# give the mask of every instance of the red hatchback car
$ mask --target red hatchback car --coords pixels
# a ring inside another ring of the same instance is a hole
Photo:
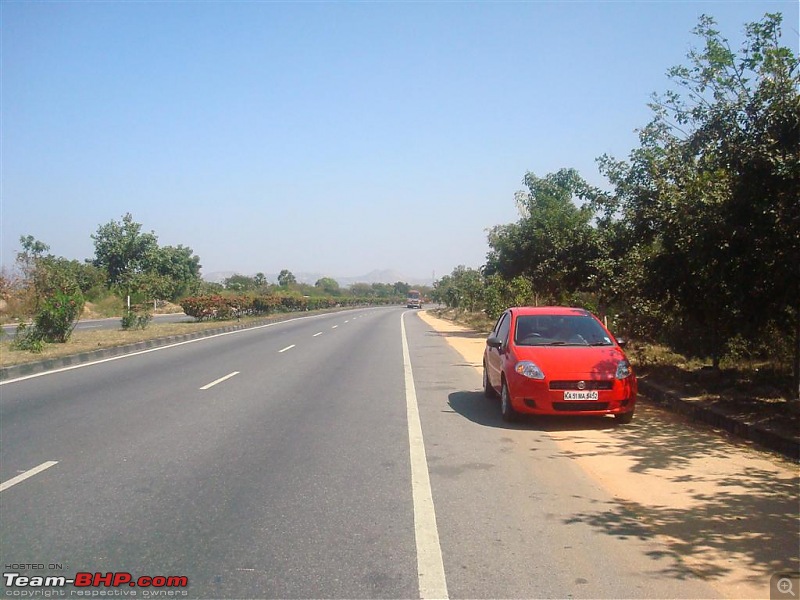
[[[559,307],[513,307],[502,314],[487,340],[483,363],[484,390],[488,397],[500,396],[502,418],[511,422],[521,414],[556,415],[614,415],[618,423],[629,423],[633,418],[637,393],[637,381],[631,366],[618,342],[595,316],[583,309]]]

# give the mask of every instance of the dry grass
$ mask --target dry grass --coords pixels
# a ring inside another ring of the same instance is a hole
[[[428,311],[438,318],[451,321],[474,330],[474,331],[487,334],[491,331],[495,324],[495,320],[489,319],[483,312],[473,313],[451,309],[441,308]]]
[[[213,329],[217,329],[232,325],[263,322],[269,319],[263,317],[245,317],[239,321],[221,321],[174,323],[152,323],[144,330],[89,330],[75,331],[68,342],[64,344],[47,344],[43,352],[39,354],[11,349],[11,340],[3,340],[0,344],[0,367],[5,367],[63,357],[90,351],[131,344],[143,341]]]

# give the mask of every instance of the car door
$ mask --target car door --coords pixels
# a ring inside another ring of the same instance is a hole
[[[503,366],[503,355],[506,351],[510,329],[511,316],[509,312],[505,312],[499,319],[490,337],[495,337],[499,339],[503,342],[500,348],[495,348],[487,345],[487,373],[490,383],[495,389],[499,389],[501,384],[501,374]]]

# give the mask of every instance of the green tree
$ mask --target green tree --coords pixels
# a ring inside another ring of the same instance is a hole
[[[317,280],[314,287],[318,289],[317,290],[329,295],[339,295],[341,292],[339,284],[335,279],[328,277],[324,277]]]
[[[530,172],[523,178],[528,191],[517,193],[517,203],[522,218],[516,223],[494,227],[489,233],[490,252],[487,257],[486,274],[498,273],[508,280],[521,275],[530,280],[536,293],[542,295],[549,301],[557,301],[566,294],[585,288],[592,273],[592,262],[598,256],[597,238],[591,222],[595,212],[589,202],[590,188],[574,169],[563,169],[541,178]],[[578,201],[586,201],[579,207]]]
[[[200,272],[201,268],[199,256],[195,255],[191,248],[179,244],[177,247],[169,246],[162,247],[157,250],[155,258],[155,273],[168,281],[163,291],[164,295],[158,297],[174,301],[184,296],[197,293],[201,280]]]
[[[224,282],[225,289],[237,292],[245,292],[255,290],[258,286],[254,278],[239,274],[234,274],[234,275],[225,279]]]
[[[18,347],[37,351],[41,350],[42,342],[51,342],[64,343],[69,339],[76,323],[83,310],[85,300],[75,276],[76,270],[75,262],[47,253],[50,246],[30,236],[21,236],[20,241],[22,249],[17,255],[17,263],[23,275],[24,283],[33,314],[33,326],[18,329]]]
[[[498,274],[494,274],[487,277],[485,283],[484,295],[485,313],[492,319],[496,319],[508,308],[514,306],[526,306],[531,304],[533,300],[533,291],[530,281],[520,275],[508,281]]]
[[[278,276],[278,282],[281,287],[286,288],[290,287],[292,285],[297,283],[296,279],[292,272],[286,269],[283,269]]]
[[[127,213],[120,221],[112,221],[99,227],[97,231],[92,237],[95,248],[95,257],[93,264],[107,271],[109,285],[118,287],[128,293],[133,287],[136,276],[156,269],[158,250],[157,238],[153,232],[143,233],[141,224],[134,222],[131,214]]]
[[[737,55],[709,17],[703,16],[694,31],[703,45],[687,54],[688,64],[669,70],[674,89],[652,99],[653,120],[640,133],[641,147],[632,152],[628,164],[603,157],[600,164],[616,191],[602,202],[606,224],[616,226],[616,241],[629,248],[629,265],[643,273],[632,293],[646,305],[657,305],[677,318],[682,339],[691,343],[696,351],[710,354],[716,367],[730,339],[743,334],[752,340],[775,324],[798,341],[794,369],[800,383],[800,268],[800,123],[798,60],[790,49],[780,44],[781,15],[767,14],[762,21],[747,25],[745,42]]]
[[[393,284],[392,288],[393,288],[392,292],[394,296],[401,297],[406,297],[410,289],[412,289],[410,284],[403,282],[398,281]]]

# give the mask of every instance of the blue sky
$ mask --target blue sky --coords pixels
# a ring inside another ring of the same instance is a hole
[[[0,3],[2,35],[2,265],[12,265],[21,234],[49,243],[54,254],[80,259],[93,257],[92,232],[129,212],[164,245],[189,245],[201,258],[204,272],[276,273],[282,269],[350,278],[375,269],[394,269],[412,278],[444,275],[460,264],[479,268],[487,255],[486,228],[518,219],[513,199],[527,170],[540,175],[573,166],[590,182],[603,185],[594,160],[605,152],[623,159],[638,144],[635,130],[649,122],[649,95],[668,89],[667,68],[685,62],[686,52],[698,42],[691,32],[701,14],[710,14],[738,50],[744,25],[772,11],[784,13],[784,42],[798,52],[798,2],[407,2],[5,2]]]

